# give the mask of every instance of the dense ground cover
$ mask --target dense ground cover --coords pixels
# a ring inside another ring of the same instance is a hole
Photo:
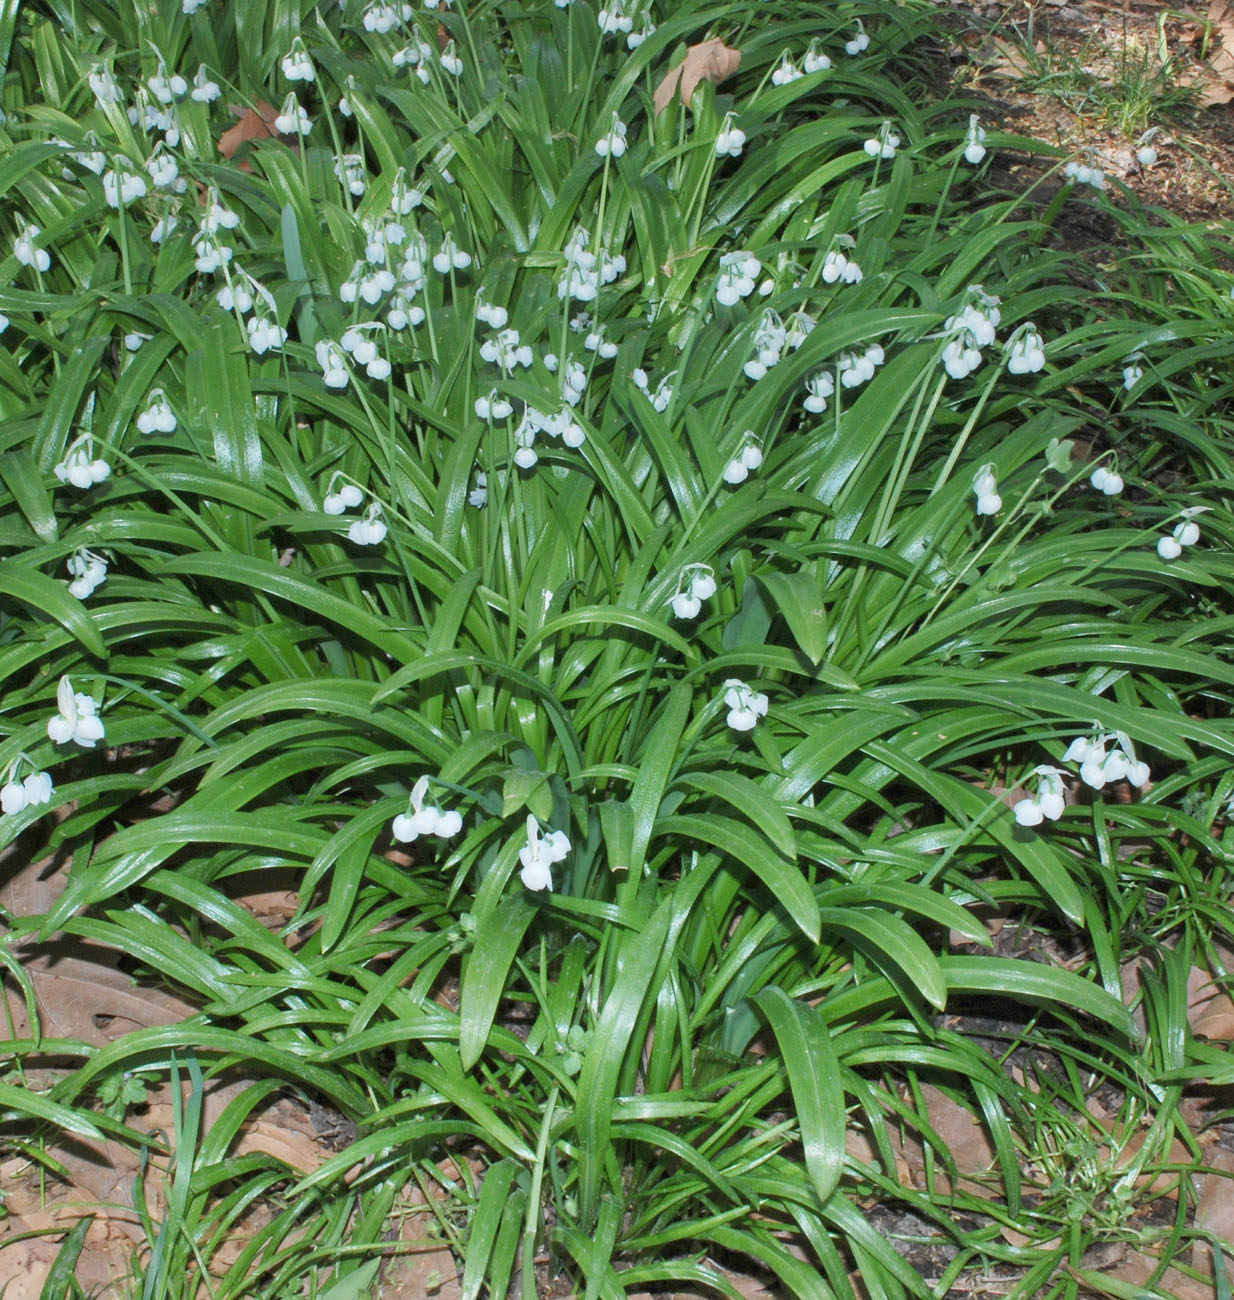
[[[8,1151],[55,1183],[57,1134],[144,1144],[142,1295],[359,1295],[375,1278],[409,1183],[435,1178],[464,1296],[534,1294],[560,1272],[591,1299],[688,1284],[735,1295],[729,1269],[762,1270],[786,1295],[941,1295],[971,1261],[1012,1261],[1021,1296],[1075,1294],[1093,1244],[1128,1235],[1144,1201],[1172,1198],[1153,1262],[1185,1264],[1201,1144],[1178,1106],[1188,1080],[1234,1081],[1227,1059],[1186,1023],[1192,966],[1219,974],[1230,892],[1222,838],[1231,798],[1229,275],[1217,242],[1167,215],[1110,205],[1127,252],[1108,272],[1077,266],[1051,236],[1064,205],[1110,203],[1101,172],[983,130],[967,104],[930,100],[917,58],[929,13],[880,3],[660,7],[311,5],[177,1],[148,7],[36,3],[0,12],[5,97],[0,622],[4,869],[60,869],[64,886],[44,909],[6,916]],[[53,933],[123,953],[124,970],[176,992],[194,1014],[91,1045],[47,1030],[18,942]],[[234,1143],[280,1091],[332,1108],[350,1140],[311,1173]],[[868,1217],[874,1203],[908,1207],[954,1244],[944,1275],[927,1283]],[[983,184],[990,150],[1029,149],[1069,182],[1046,209]],[[975,1191],[931,1121],[926,1090],[975,1114],[993,1153]],[[993,953],[991,933],[1006,916],[1068,941],[1073,956]],[[262,926],[241,903],[260,881],[291,878],[298,903],[280,927]],[[171,1081],[173,1132],[151,1136],[140,1118],[147,1088]],[[206,1075],[242,1080],[219,1118],[201,1125]],[[983,1040],[943,1013],[977,1006],[999,1018]],[[1115,1123],[1095,1145],[1084,1102],[1098,1092]],[[924,1151],[924,1185],[900,1176],[906,1135]],[[1134,1015],[1123,982],[1133,958],[1141,979]]]

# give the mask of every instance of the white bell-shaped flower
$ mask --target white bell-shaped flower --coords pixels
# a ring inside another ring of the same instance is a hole
[[[748,731],[754,728],[760,718],[766,716],[769,704],[767,695],[755,691],[739,679],[727,679],[725,683],[724,703],[730,708],[726,718],[727,725],[734,730]]]
[[[524,886],[530,890],[537,891],[552,888],[551,867],[565,858],[571,850],[570,841],[563,831],[553,830],[542,836],[536,816],[529,813],[526,821],[527,843],[519,852],[519,861],[521,865],[520,878]]]
[[[60,679],[57,692],[58,713],[48,720],[47,733],[50,739],[57,744],[76,743],[84,748],[94,748],[98,741],[104,738],[104,723],[97,715],[97,705],[92,697],[83,693],[74,692],[69,678],[65,676]]]
[[[381,503],[377,501],[371,501],[363,517],[352,522],[348,530],[348,539],[359,545],[376,545],[381,543],[387,535],[388,527],[384,521]]]

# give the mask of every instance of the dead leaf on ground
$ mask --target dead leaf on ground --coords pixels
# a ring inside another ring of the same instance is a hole
[[[275,125],[280,110],[259,99],[254,107],[246,109],[235,105],[230,106],[231,112],[239,118],[236,124],[223,133],[218,140],[218,149],[226,159],[231,160],[244,144],[267,138],[282,139]],[[249,170],[246,161],[242,160],[240,164],[242,169]]]
[[[1210,0],[1207,12],[1207,24],[1215,46],[1206,64],[1192,79],[1192,84],[1199,86],[1197,105],[1202,108],[1224,105],[1234,100],[1234,4],[1229,0]]]
[[[689,47],[684,60],[664,77],[654,92],[654,108],[656,117],[664,110],[679,91],[681,101],[689,108],[695,89],[701,81],[706,80],[718,83],[733,75],[739,68],[742,56],[739,50],[726,46],[718,37]]]

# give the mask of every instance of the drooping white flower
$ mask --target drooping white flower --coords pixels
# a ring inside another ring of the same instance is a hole
[[[111,474],[111,466],[104,460],[95,458],[92,436],[83,434],[68,447],[64,460],[54,466],[53,471],[59,481],[82,490],[102,482]]]
[[[683,620],[691,620],[697,617],[701,610],[701,600],[688,590],[678,591],[670,600],[670,603],[674,616]]]
[[[1101,169],[1072,161],[1067,163],[1064,169],[1064,176],[1080,185],[1087,185],[1099,190],[1105,190],[1105,175]]]
[[[1010,374],[1036,373],[1042,369],[1045,363],[1045,357],[1043,340],[1032,324],[1028,323],[1009,341],[1007,367]]]
[[[780,86],[790,84],[805,75],[795,63],[787,49],[782,54],[780,62],[772,73],[770,79],[773,85]]]
[[[363,13],[362,24],[366,31],[381,35],[387,34],[401,24],[402,19],[400,11],[395,5],[378,1],[368,5]]]
[[[635,50],[645,42],[657,29],[649,14],[644,14],[639,29],[626,35],[626,45],[629,50]]]
[[[178,74],[169,74],[161,59],[156,73],[148,79],[147,84],[150,92],[159,103],[165,106],[171,104],[174,99],[181,98],[188,93],[188,84],[184,77]]]
[[[45,804],[50,801],[54,790],[51,776],[46,771],[32,770],[23,781],[17,781],[17,773],[20,765],[23,761],[34,767],[33,761],[23,754],[10,767],[6,782],[0,790],[0,811],[7,815],[15,815],[26,808]]]
[[[454,40],[450,40],[439,56],[439,63],[443,70],[455,77],[461,76],[464,67],[463,62],[457,51]]]
[[[829,371],[819,371],[806,380],[807,395],[803,400],[803,409],[812,414],[820,414],[826,410],[829,398],[834,394],[835,386],[834,378]]]
[[[293,40],[291,48],[281,61],[283,75],[291,81],[314,82],[316,73],[313,63],[301,39],[298,37]]]
[[[607,133],[598,139],[594,147],[596,154],[603,158],[611,157],[616,158],[623,156],[627,148],[626,134],[628,129],[614,110],[612,116],[611,125]]]
[[[206,65],[201,63],[194,77],[190,98],[197,102],[206,103],[215,102],[221,95],[221,87],[209,75]]]
[[[761,264],[752,253],[742,250],[737,250],[721,256],[719,276],[716,288],[716,300],[722,305],[731,307],[754,291]]]
[[[983,160],[987,151],[985,146],[986,132],[980,125],[978,115],[974,113],[970,115],[968,130],[965,138],[964,159],[971,165],[977,165]]]
[[[336,179],[347,188],[353,197],[362,197],[367,186],[367,174],[361,154],[344,154],[336,158],[333,169]]]
[[[122,102],[124,96],[114,77],[110,68],[104,65],[97,65],[88,75],[88,82],[99,106],[104,107],[109,104]]]
[[[869,381],[874,375],[878,367],[884,363],[885,353],[879,344],[870,344],[861,355],[854,352],[842,352],[837,363],[841,385],[846,388],[853,388]]]
[[[264,355],[267,351],[281,349],[288,337],[286,329],[264,315],[257,315],[247,319],[246,328],[250,349],[258,355]]]
[[[1116,496],[1124,490],[1124,481],[1118,473],[1103,465],[1099,465],[1093,471],[1089,480],[1093,488],[1108,496]]]
[[[384,522],[381,503],[375,500],[368,505],[363,517],[352,522],[348,530],[348,536],[351,541],[360,545],[378,545],[384,540],[388,532],[388,525]]]
[[[23,226],[14,244],[13,254],[22,265],[35,268],[38,272],[45,272],[50,269],[51,259],[46,249],[35,247],[34,242],[42,232],[38,225],[28,224]]]
[[[804,73],[809,74],[829,70],[832,65],[831,59],[821,48],[819,41],[816,37],[811,43],[803,60],[802,67]]]
[[[476,471],[476,485],[469,494],[468,499],[469,504],[476,508],[483,508],[487,506],[488,500],[488,481],[487,474],[482,471]]]
[[[845,42],[845,51],[851,58],[863,52],[869,47],[870,39],[859,18],[856,22],[857,31],[854,36]]]
[[[458,247],[451,234],[446,234],[442,244],[432,260],[433,267],[440,274],[444,275],[453,270],[462,270],[467,268],[471,265],[472,259],[470,255]]]
[[[503,420],[513,413],[513,406],[509,401],[499,395],[495,387],[486,395],[475,399],[474,408],[477,416],[484,420]]]
[[[364,497],[362,490],[357,484],[347,482],[337,483],[342,474],[338,470],[331,476],[323,502],[323,512],[332,515],[339,515],[349,508],[357,508],[362,504]]]
[[[867,139],[862,146],[866,154],[873,158],[889,159],[894,157],[895,153],[901,142],[900,137],[892,131],[892,125],[890,121],[885,120],[881,125],[877,136]]]
[[[108,563],[106,559],[84,548],[80,548],[65,562],[72,579],[68,586],[69,592],[76,598],[84,601],[101,585],[106,581],[108,573]]]
[[[600,31],[603,35],[618,34],[629,34],[633,28],[633,17],[626,13],[622,0],[609,0],[607,6],[598,10],[597,19]]]
[[[135,422],[140,432],[146,434],[157,432],[171,433],[177,428],[177,421],[164,392],[160,387],[151,391],[148,406],[137,415]]]
[[[1015,803],[1013,811],[1017,823],[1024,826],[1037,826],[1044,820],[1056,820],[1061,817],[1065,808],[1065,788],[1062,781],[1063,771],[1051,765],[1039,765],[1033,770],[1038,779],[1036,794]]]
[[[97,704],[91,696],[73,691],[69,677],[65,676],[59,680],[57,695],[58,713],[48,720],[47,733],[50,739],[57,744],[77,743],[84,748],[94,748],[98,741],[104,738],[104,723],[97,715]]]
[[[145,197],[148,191],[145,179],[127,164],[123,163],[117,168],[106,171],[102,178],[105,201],[114,209],[127,206],[138,199]]]
[[[542,836],[536,817],[529,812],[526,823],[527,843],[519,852],[520,878],[526,889],[537,891],[552,888],[551,866],[564,860],[571,850],[570,841],[563,831],[553,830]]]
[[[996,514],[1002,507],[1002,499],[997,490],[997,484],[993,464],[985,464],[975,474],[972,481],[972,488],[976,498],[975,510],[978,516],[987,516]]]
[[[444,810],[437,806],[425,805],[424,801],[430,779],[426,776],[420,776],[409,793],[408,811],[394,818],[391,828],[392,838],[401,843],[412,843],[422,835],[432,835],[445,839],[455,836],[462,828],[462,818],[458,812]]]
[[[746,133],[734,125],[735,113],[730,111],[725,117],[715,141],[715,151],[718,156],[738,157],[741,153],[747,140]]]
[[[767,695],[755,691],[739,679],[727,679],[725,683],[724,703],[730,708],[726,718],[727,726],[738,731],[748,731],[754,728],[760,718],[766,716],[769,704]]]
[[[307,112],[300,103],[296,94],[291,91],[284,101],[281,112],[276,116],[274,123],[275,128],[280,134],[306,136],[311,132],[312,122]]]
[[[751,429],[743,433],[743,442],[738,454],[727,462],[722,475],[724,482],[734,486],[745,481],[751,472],[760,468],[763,462],[763,454]]]
[[[349,380],[345,354],[338,344],[328,339],[321,339],[315,345],[315,354],[317,362],[323,372],[323,381],[326,387],[338,389],[346,388]]]
[[[1142,167],[1152,167],[1158,160],[1158,151],[1151,145],[1142,145],[1136,151],[1136,159]]]
[[[1107,734],[1094,733],[1091,737],[1080,737],[1073,740],[1064,754],[1063,761],[1079,763],[1081,780],[1092,788],[1100,790],[1108,783],[1125,780],[1138,788],[1146,787],[1150,779],[1150,771],[1147,764],[1136,759],[1134,747],[1126,733],[1115,732]],[[1113,749],[1106,749],[1111,741],[1116,745]]]

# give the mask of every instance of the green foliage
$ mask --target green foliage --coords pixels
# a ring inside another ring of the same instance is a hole
[[[5,812],[0,843],[72,864],[49,914],[6,918],[15,933],[63,933],[112,948],[201,1008],[191,1021],[127,1033],[42,1094],[0,1083],[0,1105],[31,1129],[92,1135],[139,1099],[130,1078],[170,1077],[179,1105],[167,1216],[149,1221],[151,1297],[190,1287],[255,1200],[277,1211],[212,1284],[217,1298],[287,1295],[330,1271],[329,1296],[364,1295],[384,1222],[407,1183],[461,1150],[470,1163],[439,1226],[458,1254],[464,1296],[534,1294],[541,1251],[593,1298],[677,1283],[733,1291],[710,1259],[717,1252],[771,1273],[791,1296],[851,1298],[854,1269],[871,1296],[927,1295],[927,1286],[865,1217],[869,1196],[905,1203],[974,1255],[1017,1259],[1045,1286],[1064,1261],[1047,1243],[1017,1253],[955,1224],[984,1200],[900,1185],[887,1123],[919,1135],[932,1167],[953,1162],[919,1099],[930,1081],[975,1110],[996,1143],[1001,1219],[1048,1243],[1021,1191],[1059,1099],[1083,1109],[1079,1068],[1110,1079],[1153,1125],[1152,1161],[1185,1126],[1161,1101],[1190,1070],[1213,1068],[1180,1024],[1169,944],[1203,945],[1230,926],[1224,828],[1231,796],[1230,655],[1229,278],[1214,240],[1165,216],[1111,208],[1128,250],[1115,264],[1084,270],[1055,248],[1048,214],[986,194],[965,153],[964,106],[928,103],[916,54],[929,16],[879,3],[763,5],[757,23],[721,4],[652,7],[656,28],[632,51],[584,2],[426,11],[383,34],[355,6],[22,5],[9,55],[0,172],[14,247],[28,223],[49,255],[2,262],[0,774],[13,787],[46,770],[55,792]],[[191,84],[197,67],[226,87],[219,104],[178,98],[175,160],[187,183],[113,206],[89,155],[141,172],[158,139],[124,112],[141,83],[153,108],[160,57]],[[303,1178],[270,1156],[229,1154],[244,1123],[285,1086],[333,1106],[358,1127],[355,1142]],[[1069,1088],[1033,1093],[940,1013],[991,1000],[1055,1045]],[[282,103],[297,85],[314,121],[304,141],[259,137],[228,161],[214,147],[232,104]],[[741,71],[654,115],[654,85],[688,47],[712,35],[742,50]],[[989,953],[988,916],[1008,910],[1083,941],[1079,967]],[[257,880],[297,878],[298,912],[272,933],[239,903]],[[1121,998],[1119,965],[1142,952],[1162,962],[1140,1030]],[[1068,744],[1094,736],[1125,755],[1108,780],[1081,781]],[[205,1132],[202,1075],[228,1069],[250,1082]],[[1069,1237],[1069,1263],[1110,1226],[1103,1183]],[[298,38],[317,67],[313,87],[288,82],[279,64]],[[784,81],[782,52],[800,62],[815,38],[833,66]],[[1021,824],[1055,778],[1068,799],[1037,828]],[[985,354],[966,378],[943,369],[956,342]],[[852,1126],[875,1134],[873,1162],[845,1153]],[[1108,499],[1084,481],[1097,465],[1127,481]],[[999,326],[997,344],[961,333],[964,312]],[[505,311],[529,364],[483,318]],[[3,1045],[19,1065],[44,1051],[36,1037]],[[108,67],[123,90],[114,104],[90,85]],[[612,273],[584,303],[589,257]],[[746,147],[717,154],[716,136],[737,126]],[[437,27],[464,65],[448,72]],[[862,22],[870,50],[843,54]]]

